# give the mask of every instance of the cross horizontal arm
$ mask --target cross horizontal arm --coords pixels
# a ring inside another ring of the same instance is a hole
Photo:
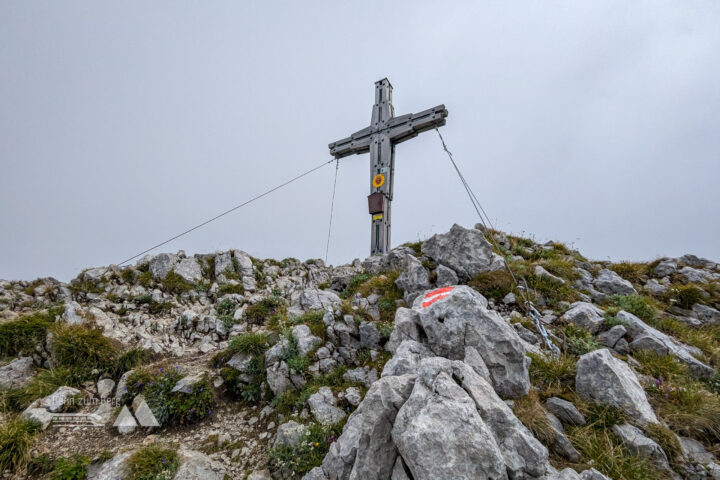
[[[372,134],[374,133],[371,129],[371,127],[367,127],[346,138],[329,144],[330,154],[339,159],[343,157],[355,154],[368,153]]]
[[[400,143],[414,137],[423,132],[445,125],[448,112],[444,105],[440,105],[418,113],[404,115],[390,119],[387,123],[385,130],[393,143],[394,144]]]

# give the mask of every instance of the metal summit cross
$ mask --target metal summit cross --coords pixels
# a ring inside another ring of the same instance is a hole
[[[342,140],[329,144],[330,153],[337,159],[350,155],[370,152],[370,169],[371,187],[368,199],[369,212],[371,216],[371,255],[382,254],[390,249],[391,223],[391,204],[393,197],[393,188],[395,145],[416,136],[422,132],[445,125],[448,113],[443,104],[418,113],[395,117],[392,102],[392,86],[387,78],[375,82],[375,103],[372,109],[371,125]]]

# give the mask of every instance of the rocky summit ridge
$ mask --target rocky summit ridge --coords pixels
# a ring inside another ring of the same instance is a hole
[[[559,242],[541,243],[500,232],[454,225],[449,232],[347,265],[329,267],[320,260],[261,260],[239,250],[189,256],[183,253],[148,255],[132,266],[88,268],[67,284],[50,278],[31,281],[0,281],[0,469],[4,478],[187,479],[423,480],[428,479],[720,479],[720,264],[690,255],[641,263],[591,261]],[[528,299],[539,313],[531,316]]]

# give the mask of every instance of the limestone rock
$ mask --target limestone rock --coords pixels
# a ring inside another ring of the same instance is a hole
[[[515,398],[527,394],[530,385],[528,371],[530,359],[525,356],[525,351],[520,338],[513,328],[495,311],[487,309],[487,300],[476,291],[466,286],[458,286],[442,294],[447,295],[425,307],[417,300],[413,308],[418,311],[420,327],[427,337],[427,345],[436,355],[459,361],[464,358],[466,345],[475,347],[488,369],[493,386],[500,396],[506,398]]]
[[[149,263],[150,272],[155,280],[159,281],[165,278],[165,277],[170,271],[174,269],[178,261],[178,255],[167,253],[161,253],[152,257]]]
[[[447,234],[436,234],[422,244],[422,252],[440,265],[443,265],[455,271],[459,278],[463,280],[468,280],[483,272],[494,271],[504,268],[504,260],[498,255],[494,253],[491,245],[480,231],[473,229],[467,229],[455,224]]]
[[[691,354],[688,346],[648,325],[633,314],[621,310],[617,315],[617,318],[623,321],[627,326],[628,333],[634,338],[630,345],[630,349],[634,351],[643,350],[650,350],[662,355],[672,355],[689,367],[692,374],[698,377],[707,377],[713,375],[713,368],[699,361]]]
[[[553,450],[570,461],[576,463],[581,459],[581,455],[574,447],[565,434],[561,421],[551,413],[545,411],[546,418],[547,418],[554,433],[554,441],[551,447]]]
[[[613,294],[624,295],[637,294],[637,292],[630,282],[624,279],[615,272],[608,269],[602,269],[594,281],[595,286],[599,291],[608,295],[615,295]]]
[[[200,265],[195,258],[186,258],[181,260],[174,268],[174,271],[186,281],[190,283],[195,283],[202,279],[202,270]]]
[[[453,285],[458,285],[459,281],[457,273],[453,269],[449,268],[444,265],[439,265],[436,270],[436,277],[437,275],[436,283],[438,287],[448,286]]]
[[[391,434],[397,413],[410,395],[416,378],[414,375],[384,377],[372,384],[363,401],[348,419],[341,436],[331,445],[328,453],[323,461],[322,468],[328,478],[346,480],[352,477],[357,480],[375,478],[389,478],[397,455],[397,450],[391,438]]]
[[[626,363],[613,357],[608,349],[601,349],[583,355],[578,362],[576,377],[576,390],[579,395],[584,398],[600,404],[613,406],[621,410],[641,425],[659,422],[645,395],[636,375]]]
[[[611,480],[610,478],[604,475],[595,469],[591,468],[583,471],[579,475],[582,480]]]
[[[604,345],[611,348],[615,346],[615,345],[627,332],[626,328],[622,325],[615,325],[610,329],[598,335],[597,340]]]
[[[603,311],[590,303],[584,302],[574,302],[569,310],[565,312],[561,318],[565,321],[586,329],[592,333],[596,333],[600,328],[604,321],[603,315]]]
[[[582,414],[572,403],[557,397],[551,397],[546,400],[545,406],[547,410],[559,418],[563,422],[573,425],[585,425],[586,421],[585,417]]]
[[[338,295],[330,290],[306,289],[301,294],[299,299],[301,307],[306,310],[324,310],[329,309],[334,310],[340,307],[342,302]]]
[[[15,389],[23,387],[28,384],[34,375],[33,362],[32,357],[21,357],[13,360],[8,364],[0,368],[0,390],[7,389]]]
[[[346,416],[345,412],[336,406],[336,400],[331,389],[328,387],[324,386],[319,388],[317,392],[312,395],[308,398],[308,404],[313,415],[318,422],[327,425],[333,425],[339,422]]]
[[[621,425],[615,425],[611,428],[613,432],[631,452],[643,458],[647,458],[653,463],[664,470],[670,470],[668,459],[665,453],[659,445],[651,439],[646,437],[641,430],[634,426],[626,423]]]
[[[66,386],[60,386],[54,393],[49,396],[44,398],[40,403],[41,408],[45,408],[49,411],[54,413],[63,410],[65,407],[70,406],[70,403],[75,396],[80,394],[80,390]]]
[[[552,274],[540,265],[536,265],[532,273],[537,277],[539,277],[547,279],[558,284],[565,284],[565,280]]]
[[[225,474],[225,470],[222,465],[199,452],[190,450],[179,450],[180,466],[173,480],[195,480],[199,479],[208,480],[223,480]]]
[[[128,461],[134,452],[132,450],[115,455],[112,459],[98,465],[91,465],[88,469],[88,480],[115,480],[125,478],[129,475],[129,465]]]
[[[399,411],[392,431],[392,438],[400,454],[416,480],[432,480],[442,478],[451,478],[456,480],[484,478],[503,479],[507,477],[503,456],[490,430],[476,410],[475,403],[461,387],[446,372],[440,372],[429,387],[424,381],[416,381],[411,396]],[[362,477],[364,478],[387,478],[383,477]]]
[[[106,379],[102,379],[97,382],[97,389],[98,395],[101,399],[105,399],[111,397],[115,386],[115,382],[111,379],[107,378]]]
[[[405,292],[404,299],[409,305],[416,298],[420,291],[430,289],[429,273],[419,260],[412,255],[406,255],[405,262],[402,272],[395,281],[396,286]]]

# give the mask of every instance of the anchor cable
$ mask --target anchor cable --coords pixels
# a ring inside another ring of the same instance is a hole
[[[335,158],[329,160],[274,187],[264,192],[209,219],[190,228],[131,257],[117,264],[120,266],[145,254],[155,249],[168,243],[204,226],[232,212],[272,193],[306,176],[335,161]]]
[[[328,231],[326,247],[325,256],[325,263],[327,267],[328,254],[331,236],[332,220],[333,220],[334,202],[335,198],[337,181],[339,166],[339,159],[335,159],[336,163],[336,166],[334,179],[332,196],[330,210],[330,215]]]
[[[457,165],[442,136],[437,126],[435,129],[438,134],[444,150],[448,156],[466,191],[474,208],[477,213],[484,228],[485,237],[492,243],[496,250],[500,251],[499,247],[488,227],[488,223],[493,230],[495,229],[491,222],[489,217],[482,206]],[[537,330],[541,335],[548,349],[554,354],[560,354],[559,348],[553,343],[541,322],[539,313],[532,302],[527,295],[528,286],[526,281],[523,278],[524,287],[520,285],[517,279],[505,258],[503,256],[503,263],[517,289],[523,298],[523,306],[530,317],[534,320]]]

